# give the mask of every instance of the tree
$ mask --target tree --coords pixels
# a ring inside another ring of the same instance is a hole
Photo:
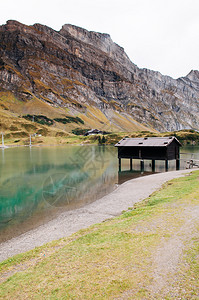
[[[106,141],[104,134],[101,140],[101,142],[103,145]]]
[[[102,144],[102,140],[100,134],[98,137],[98,144]]]

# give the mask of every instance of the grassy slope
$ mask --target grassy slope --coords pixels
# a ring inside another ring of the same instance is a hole
[[[5,281],[1,284],[0,297],[4,299],[113,299],[119,297],[126,299],[152,299],[153,295],[157,299],[198,299],[199,282],[198,277],[199,265],[198,258],[199,242],[195,233],[197,222],[193,231],[189,233],[190,241],[184,241],[184,248],[177,265],[178,267],[173,281],[156,294],[152,295],[150,290],[154,275],[154,255],[163,241],[168,241],[179,234],[180,230],[187,222],[187,213],[197,208],[199,196],[199,171],[190,175],[167,183],[163,188],[141,203],[114,219],[92,226],[86,230],[82,230],[68,238],[62,239],[7,260],[0,265],[2,277]],[[169,274],[168,281],[173,278]]]
[[[73,107],[68,108],[62,107],[56,107],[47,103],[32,95],[30,100],[20,100],[10,92],[0,90],[0,132],[4,132],[6,142],[9,144],[18,144],[20,145],[27,144],[27,139],[30,134],[40,131],[44,137],[51,138],[49,142],[55,144],[64,143],[65,139],[60,141],[60,137],[73,137],[72,130],[77,127],[82,128],[94,128],[114,132],[123,130],[127,132],[132,131],[147,130],[147,128],[134,120],[128,120],[118,114],[117,115],[117,122],[111,123],[107,118],[98,108],[91,105],[84,106],[84,112],[81,113]],[[43,126],[35,122],[25,120],[20,117],[27,114],[36,115],[43,115],[52,119],[57,118],[62,118],[68,115],[80,117],[84,122],[84,124],[71,123],[65,124],[65,125],[57,122],[52,126]],[[37,143],[46,143],[45,139],[41,138]],[[117,113],[112,111],[113,116]]]
[[[39,137],[32,138],[32,145],[39,145],[43,144],[45,145],[68,144],[81,144],[79,143],[89,144],[98,143],[98,136],[90,136],[86,137],[82,136],[77,136],[69,132],[78,126],[77,124],[70,124],[65,126],[62,124],[57,123],[56,126],[47,126],[39,124],[35,122],[34,123],[24,119],[25,118],[19,118],[16,113],[10,111],[4,110],[3,112],[0,108],[0,133],[4,132],[5,145],[29,145],[29,135],[34,133],[43,134]],[[148,131],[141,131],[136,127],[137,132],[132,129],[131,133],[127,132],[114,132],[105,136],[106,140],[106,144],[114,144],[124,137],[129,137],[162,136],[170,136],[174,135],[184,144],[192,144],[194,143],[199,144],[199,133],[196,132],[186,131],[163,133],[156,133]],[[89,128],[89,124],[87,127],[84,124],[83,127]]]
[[[0,91],[0,133],[3,131],[6,145],[29,145],[29,135],[35,133],[41,134],[41,137],[32,138],[32,144],[49,144],[82,143],[97,143],[97,137],[90,137],[76,136],[70,132],[77,127],[86,129],[95,128],[105,131],[112,132],[112,134],[106,136],[106,144],[114,144],[125,136],[134,137],[156,136],[175,135],[181,142],[193,144],[195,142],[199,145],[199,133],[191,131],[184,131],[164,133],[158,133],[151,128],[147,128],[143,125],[135,121],[132,117],[120,114],[115,111],[111,113],[112,122],[110,122],[104,114],[96,107],[87,105],[85,112],[73,115],[81,118],[84,122],[84,124],[71,123],[63,124],[57,122],[52,126],[47,126],[26,120],[20,116],[28,114],[35,115],[44,115],[52,119],[55,118],[62,118],[67,115],[71,115],[70,109],[66,108],[60,108],[52,106],[33,96],[32,100],[28,100],[21,101],[14,96],[11,92],[6,92]]]

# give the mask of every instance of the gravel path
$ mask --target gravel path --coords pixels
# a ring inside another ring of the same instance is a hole
[[[175,171],[150,175],[131,180],[126,182],[117,188],[116,190],[100,199],[82,208],[71,211],[68,211],[61,214],[56,218],[49,222],[19,236],[0,244],[0,262],[16,254],[21,253],[42,245],[53,240],[68,236],[81,229],[86,228],[93,224],[98,223],[118,215],[123,211],[131,207],[137,202],[141,201],[148,197],[152,193],[161,187],[161,185],[167,181],[184,175],[183,174],[191,172],[193,170],[185,170],[181,171]]]

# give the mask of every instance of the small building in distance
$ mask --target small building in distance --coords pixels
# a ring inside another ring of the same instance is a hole
[[[179,148],[181,145],[179,141],[174,137],[146,137],[144,138],[124,138],[115,145],[118,149],[119,169],[121,172],[121,158],[130,158],[130,168],[132,171],[132,159],[141,159],[141,169],[145,168],[144,167],[144,160],[152,160],[152,170],[155,171],[155,160],[165,160],[165,169],[168,170],[168,160],[176,160],[176,169],[179,169],[180,165],[180,153]]]
[[[87,136],[90,135],[103,134],[103,131],[101,131],[97,129],[92,129],[88,131],[83,135]]]

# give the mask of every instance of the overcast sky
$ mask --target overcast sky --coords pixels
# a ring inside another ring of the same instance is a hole
[[[52,0],[0,0],[0,25],[5,24],[7,20],[13,19],[28,25],[39,23],[49,26],[56,30],[60,30],[63,25],[68,23],[82,27],[88,30],[111,34],[113,41],[122,46],[127,54],[133,62],[141,68],[148,68],[176,78],[187,75],[192,69],[199,70],[199,0]]]

